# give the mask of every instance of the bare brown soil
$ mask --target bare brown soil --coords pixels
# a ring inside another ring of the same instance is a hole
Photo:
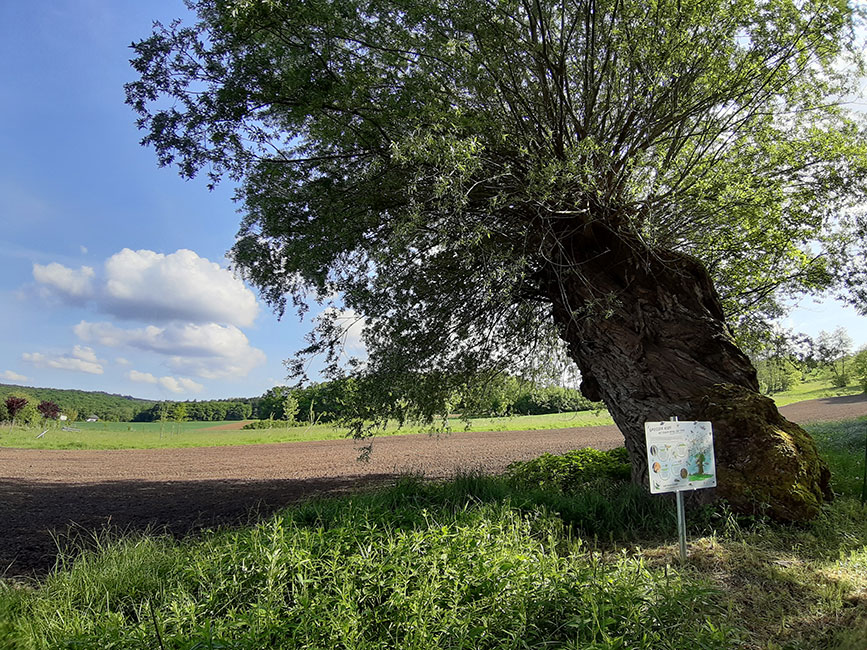
[[[109,526],[122,531],[159,530],[180,536],[203,528],[247,522],[291,503],[316,495],[342,492],[391,481],[404,473],[420,473],[429,478],[448,477],[458,470],[477,469],[490,473],[502,472],[510,462],[529,459],[546,452],[557,453],[588,446],[605,450],[622,444],[622,436],[614,425],[559,430],[392,436],[375,439],[369,462],[358,461],[361,448],[352,440],[344,440],[183,449],[117,450],[36,450],[0,448],[0,577],[44,575],[55,563],[59,535],[61,545]],[[851,418],[867,414],[867,397],[857,396],[797,403],[781,409],[785,416],[800,423]]]

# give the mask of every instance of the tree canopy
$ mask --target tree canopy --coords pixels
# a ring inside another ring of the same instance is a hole
[[[628,413],[615,407],[655,393],[671,403],[686,403],[689,386],[728,383],[756,391],[755,371],[733,345],[723,323],[747,329],[780,312],[780,299],[791,293],[840,289],[864,308],[864,219],[856,209],[867,190],[867,148],[861,123],[840,105],[856,89],[863,66],[855,30],[858,14],[843,0],[750,0],[311,0],[201,0],[192,2],[197,24],[157,26],[151,36],[133,45],[138,79],[127,85],[127,96],[162,164],[175,164],[186,178],[204,171],[214,183],[227,173],[236,180],[244,218],[231,254],[235,266],[282,314],[288,297],[303,312],[310,299],[329,302],[304,354],[327,351],[335,361],[346,334],[340,316],[364,318],[367,355],[361,373],[386,378],[393,401],[443,408],[459,384],[492,372],[535,367],[563,342],[582,373],[587,397],[605,400],[622,429],[634,428],[632,455],[637,458],[638,418],[660,411],[661,400]],[[649,367],[671,365],[659,373],[683,377],[661,339],[692,347],[681,355],[696,369],[694,382],[632,381]]]
[[[191,4],[200,17],[197,25],[158,27],[151,37],[134,45],[139,80],[128,85],[128,96],[163,164],[175,163],[188,178],[204,169],[214,181],[227,171],[239,180],[245,218],[232,253],[236,265],[281,312],[289,295],[303,308],[307,298],[335,297],[364,318],[372,361],[398,357],[417,370],[514,365],[535,342],[550,340],[550,289],[545,268],[555,264],[566,233],[600,219],[647,255],[673,249],[698,257],[710,271],[732,324],[776,312],[780,295],[855,282],[852,248],[863,228],[850,209],[864,196],[865,151],[861,125],[837,103],[855,88],[862,64],[855,43],[854,14],[845,2],[743,1],[656,2],[588,0],[571,3],[506,1],[236,2],[208,0]],[[573,306],[604,318],[606,302],[617,297],[600,293],[596,303]]]

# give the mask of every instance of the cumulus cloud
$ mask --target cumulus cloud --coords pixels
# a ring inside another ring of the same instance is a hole
[[[122,366],[127,366],[131,365],[131,362],[127,359],[123,357],[116,357],[115,359],[115,363]]]
[[[205,386],[191,379],[182,377],[177,378],[168,376],[158,378],[152,374],[131,370],[127,375],[130,380],[137,382],[152,384],[159,384],[170,391],[175,393],[192,392],[200,392]]]
[[[77,304],[93,300],[99,310],[122,319],[161,323],[175,321],[198,323],[224,323],[242,327],[251,325],[257,316],[259,307],[254,293],[229,271],[190,250],[182,249],[167,255],[148,250],[133,250],[126,248],[106,259],[102,273],[98,275],[91,266],[83,266],[76,270],[57,263],[33,265],[33,277],[47,295],[52,295]]]
[[[39,353],[22,353],[22,359],[38,367],[59,369],[96,374],[103,374],[103,366],[91,347],[75,345],[71,354],[49,355]]]
[[[128,378],[133,381],[143,383],[156,384],[158,381],[154,375],[150,373],[145,373],[135,370],[130,370],[127,374]]]
[[[47,265],[42,265],[34,263],[32,272],[34,278],[42,287],[46,293],[55,295],[73,302],[83,302],[93,295],[93,280],[95,273],[93,267],[83,266],[77,270],[66,267],[58,263],[51,263]]]
[[[108,259],[105,264],[105,280],[100,308],[120,318],[143,320],[153,322],[184,321],[196,323],[218,322],[239,326],[250,326],[258,313],[258,305],[254,294],[229,271],[189,250],[182,249],[167,255],[148,250],[135,251],[126,248]]]
[[[159,378],[160,385],[175,393],[192,392],[199,392],[203,389],[203,385],[187,378],[176,378],[168,376]]]
[[[255,367],[265,362],[266,358],[262,351],[251,346],[245,334],[233,325],[182,323],[173,323],[163,327],[153,325],[142,328],[125,329],[106,322],[93,323],[82,321],[73,328],[77,336],[83,341],[111,347],[130,347],[166,356],[170,366],[176,370],[210,379],[237,376],[245,376]]]
[[[0,373],[0,378],[8,381],[17,382],[23,382],[28,381],[28,377],[25,376],[10,370],[6,370]]]

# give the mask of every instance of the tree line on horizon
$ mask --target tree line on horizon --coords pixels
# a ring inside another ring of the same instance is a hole
[[[146,422],[181,419],[191,421],[276,420],[292,424],[331,423],[350,418],[356,414],[370,389],[351,377],[309,384],[304,387],[274,386],[259,397],[208,400],[156,401],[103,392],[30,387],[0,383],[0,421],[34,425],[43,419],[56,420],[63,414],[70,422],[95,417],[102,421],[125,422]],[[831,332],[822,331],[816,338],[784,331],[768,332],[745,345],[756,368],[762,392],[768,395],[791,390],[804,381],[825,381],[837,389],[856,383],[867,393],[867,345],[853,351],[853,341],[845,328],[840,327]],[[590,410],[602,406],[583,397],[577,386],[567,387],[505,375],[492,375],[486,383],[451,396],[452,413],[472,417],[496,417]],[[12,407],[7,403],[10,398],[17,400]]]

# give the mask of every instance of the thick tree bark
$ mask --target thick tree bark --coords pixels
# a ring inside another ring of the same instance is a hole
[[[726,325],[720,301],[706,270],[696,259],[678,253],[648,254],[645,247],[599,228],[560,248],[561,255],[572,256],[571,267],[579,272],[563,273],[567,260],[560,257],[548,289],[562,337],[583,376],[582,392],[590,399],[603,401],[623,434],[633,467],[633,481],[648,487],[644,423],[677,417],[682,420],[711,420],[714,429],[718,489],[699,491],[693,499],[705,502],[722,496],[740,512],[762,512],[781,520],[804,520],[816,515],[823,500],[831,498],[829,469],[817,454],[814,443],[804,430],[782,417],[771,400],[759,394],[756,373],[747,356],[736,347]]]

